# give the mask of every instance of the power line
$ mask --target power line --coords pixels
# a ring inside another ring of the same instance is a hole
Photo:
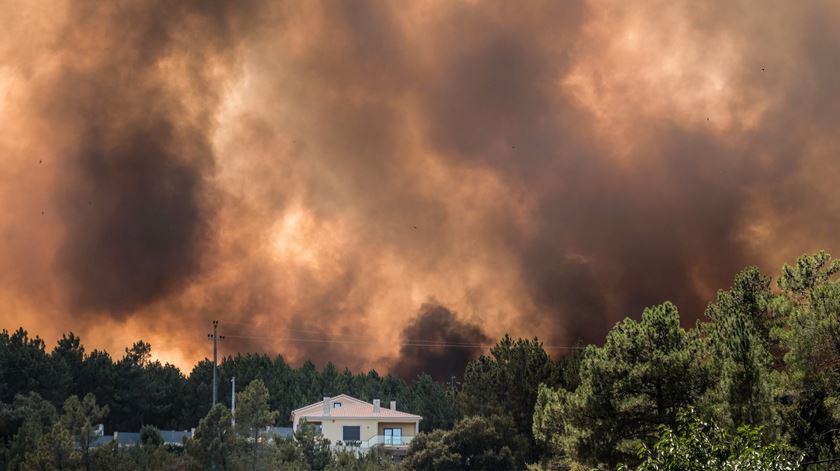
[[[380,342],[380,339],[363,336],[342,334],[341,337],[322,337],[328,339],[334,339],[343,341],[347,339],[357,339],[364,342]],[[322,335],[324,331],[316,330],[289,328],[283,328],[281,329],[273,329],[274,331],[293,332],[307,334]],[[241,322],[234,322],[230,323],[226,322],[226,324],[232,324],[251,327],[259,330],[263,333],[267,330],[272,330],[264,327],[255,326],[251,323]],[[274,338],[262,335],[238,335],[239,338],[267,339]],[[544,348],[567,349],[582,349],[585,347],[573,346],[544,346]],[[436,340],[414,339],[407,339],[406,342],[430,342],[435,343],[440,341]],[[466,346],[476,346],[480,347],[493,345],[483,345],[466,344]],[[235,335],[229,335],[232,339]],[[447,343],[454,343],[452,342],[444,342]],[[293,338],[291,341],[295,341]]]
[[[323,335],[323,331],[319,330],[300,329],[292,328],[284,328],[282,329],[273,329],[273,331],[295,332],[297,333],[319,335]],[[354,338],[367,341],[370,340],[370,337],[356,335],[352,335],[342,334],[342,337],[347,338]],[[269,329],[255,326],[242,322],[235,324],[248,326],[258,330],[262,333],[272,329]]]
[[[308,338],[290,337],[282,338],[278,337],[258,336],[234,335],[228,334],[227,337],[233,339],[277,340],[278,341],[320,343],[364,344],[367,344],[380,341],[379,339],[367,338],[363,340],[354,340],[339,338]],[[405,341],[395,343],[395,345],[417,347],[433,347],[456,348],[487,348],[495,346],[497,344],[486,344],[447,342],[429,340],[409,339]],[[578,350],[586,348],[579,346],[565,346],[543,345],[543,349],[557,349]]]
[[[332,343],[355,344],[382,343],[381,339],[361,336],[348,335],[344,334],[338,337],[331,337],[327,336],[318,338],[290,337],[285,338],[261,335],[245,335],[227,334],[229,338],[261,340],[271,340],[308,343]],[[406,339],[395,344],[399,346],[422,347],[461,348],[491,348],[496,344],[482,344],[421,339]],[[273,329],[274,331],[295,332],[307,334],[320,335],[324,332],[316,330],[300,329],[288,327],[281,329]],[[573,346],[543,345],[544,350],[582,350],[587,347],[577,345]],[[229,324],[254,328],[264,332],[269,329],[255,325],[251,322],[225,322]]]

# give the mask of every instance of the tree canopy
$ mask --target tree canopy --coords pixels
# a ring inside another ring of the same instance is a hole
[[[541,389],[535,429],[537,437],[573,459],[592,464],[605,463],[613,467],[632,458],[639,444],[650,444],[655,440],[659,424],[675,426],[677,413],[684,407],[695,403],[709,385],[708,370],[701,361],[702,348],[697,333],[680,328],[677,308],[670,302],[644,310],[641,321],[626,319],[615,326],[610,332],[603,347],[588,346],[584,354],[580,370],[580,385],[572,392]],[[553,434],[562,430],[558,438]]]
[[[355,373],[328,363],[319,368],[309,360],[293,367],[280,355],[241,353],[223,358],[217,372],[223,389],[234,376],[239,389],[235,418],[229,409],[230,394],[220,394],[220,403],[211,408],[212,362],[203,359],[186,376],[172,365],[153,360],[151,344],[138,340],[118,358],[99,350],[88,351],[73,332],[63,335],[49,352],[44,341],[22,329],[0,332],[0,469],[36,469],[290,469],[294,470],[495,469],[685,469],[793,470],[803,462],[840,458],[840,261],[822,252],[800,257],[794,265],[784,265],[776,281],[753,266],[736,274],[730,287],[719,291],[695,326],[685,329],[676,306],[667,301],[614,324],[601,346],[581,344],[558,358],[550,357],[539,340],[502,337],[496,345],[467,365],[462,380],[442,385],[426,374],[406,379],[372,370]],[[290,424],[290,411],[340,392],[366,400],[398,401],[401,410],[422,415],[421,433],[413,438],[402,462],[379,450],[361,455],[350,449],[337,449],[313,427],[303,426],[288,439],[266,433],[269,426]],[[141,430],[141,446],[93,445],[100,422],[107,433]],[[196,431],[183,447],[164,443],[159,429],[192,429]]]

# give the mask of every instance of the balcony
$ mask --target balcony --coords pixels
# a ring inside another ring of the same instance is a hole
[[[380,435],[376,435],[365,441],[359,442],[359,449],[367,449],[379,446],[387,448],[407,448],[414,436],[402,436]]]

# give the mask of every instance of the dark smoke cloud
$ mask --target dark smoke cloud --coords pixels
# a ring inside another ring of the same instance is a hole
[[[408,379],[414,379],[418,374],[426,373],[439,381],[446,381],[452,376],[461,376],[468,362],[478,356],[483,349],[480,345],[486,345],[490,340],[480,327],[458,319],[455,314],[442,305],[427,302],[421,308],[417,315],[402,331],[401,339],[404,344],[400,349],[399,359],[391,370],[396,374]]]
[[[144,130],[135,128],[127,132],[138,134],[117,136],[118,143],[108,151],[102,148],[107,145],[96,137],[86,139],[79,151],[77,164],[80,171],[72,189],[61,197],[62,213],[67,216],[67,233],[59,253],[59,268],[68,281],[72,308],[100,310],[120,315],[141,308],[182,287],[198,269],[200,255],[208,237],[208,209],[203,207],[205,163],[188,164],[180,161],[177,145],[171,142],[171,130],[162,129]],[[201,137],[194,137],[205,155],[211,156]],[[170,118],[163,116],[157,118],[165,122]]]
[[[234,23],[251,15],[248,3],[186,1],[162,2],[71,3],[58,52],[65,59],[52,80],[48,80],[43,112],[54,114],[57,126],[69,126],[77,138],[74,145],[56,156],[63,174],[56,204],[64,226],[64,237],[57,251],[57,269],[65,280],[71,309],[123,315],[138,310],[184,288],[200,268],[202,253],[207,250],[213,214],[212,190],[207,183],[216,160],[210,142],[213,124],[204,114],[215,109],[220,81],[207,69],[209,57],[221,58],[242,39]],[[170,90],[175,78],[163,72],[167,67],[183,68],[183,86],[192,89],[180,93]]]
[[[257,349],[356,369],[393,368],[406,376],[473,357],[477,351],[406,349],[391,340],[426,333],[440,339],[537,335],[548,344],[570,345],[579,338],[598,342],[615,321],[667,298],[678,303],[687,325],[702,315],[704,305],[746,263],[772,271],[801,253],[822,248],[836,251],[840,204],[836,194],[840,82],[839,10],[830,1],[762,3],[760,16],[752,3],[648,0],[629,4],[599,1],[357,2],[55,2],[0,3],[0,179],[0,298],[8,308],[0,317],[4,326],[15,327],[21,320],[49,338],[72,328],[117,353],[139,336],[151,340],[160,356],[186,366],[208,354],[204,329],[216,318],[230,336],[222,352]],[[427,299],[440,300],[409,323],[395,313],[412,312]]]

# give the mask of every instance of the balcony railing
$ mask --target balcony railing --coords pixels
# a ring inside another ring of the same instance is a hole
[[[350,446],[357,445],[357,448],[362,449],[369,449],[377,446],[390,447],[407,447],[414,437],[412,436],[394,436],[376,435],[365,441],[356,442],[351,445],[346,443],[345,446]]]

